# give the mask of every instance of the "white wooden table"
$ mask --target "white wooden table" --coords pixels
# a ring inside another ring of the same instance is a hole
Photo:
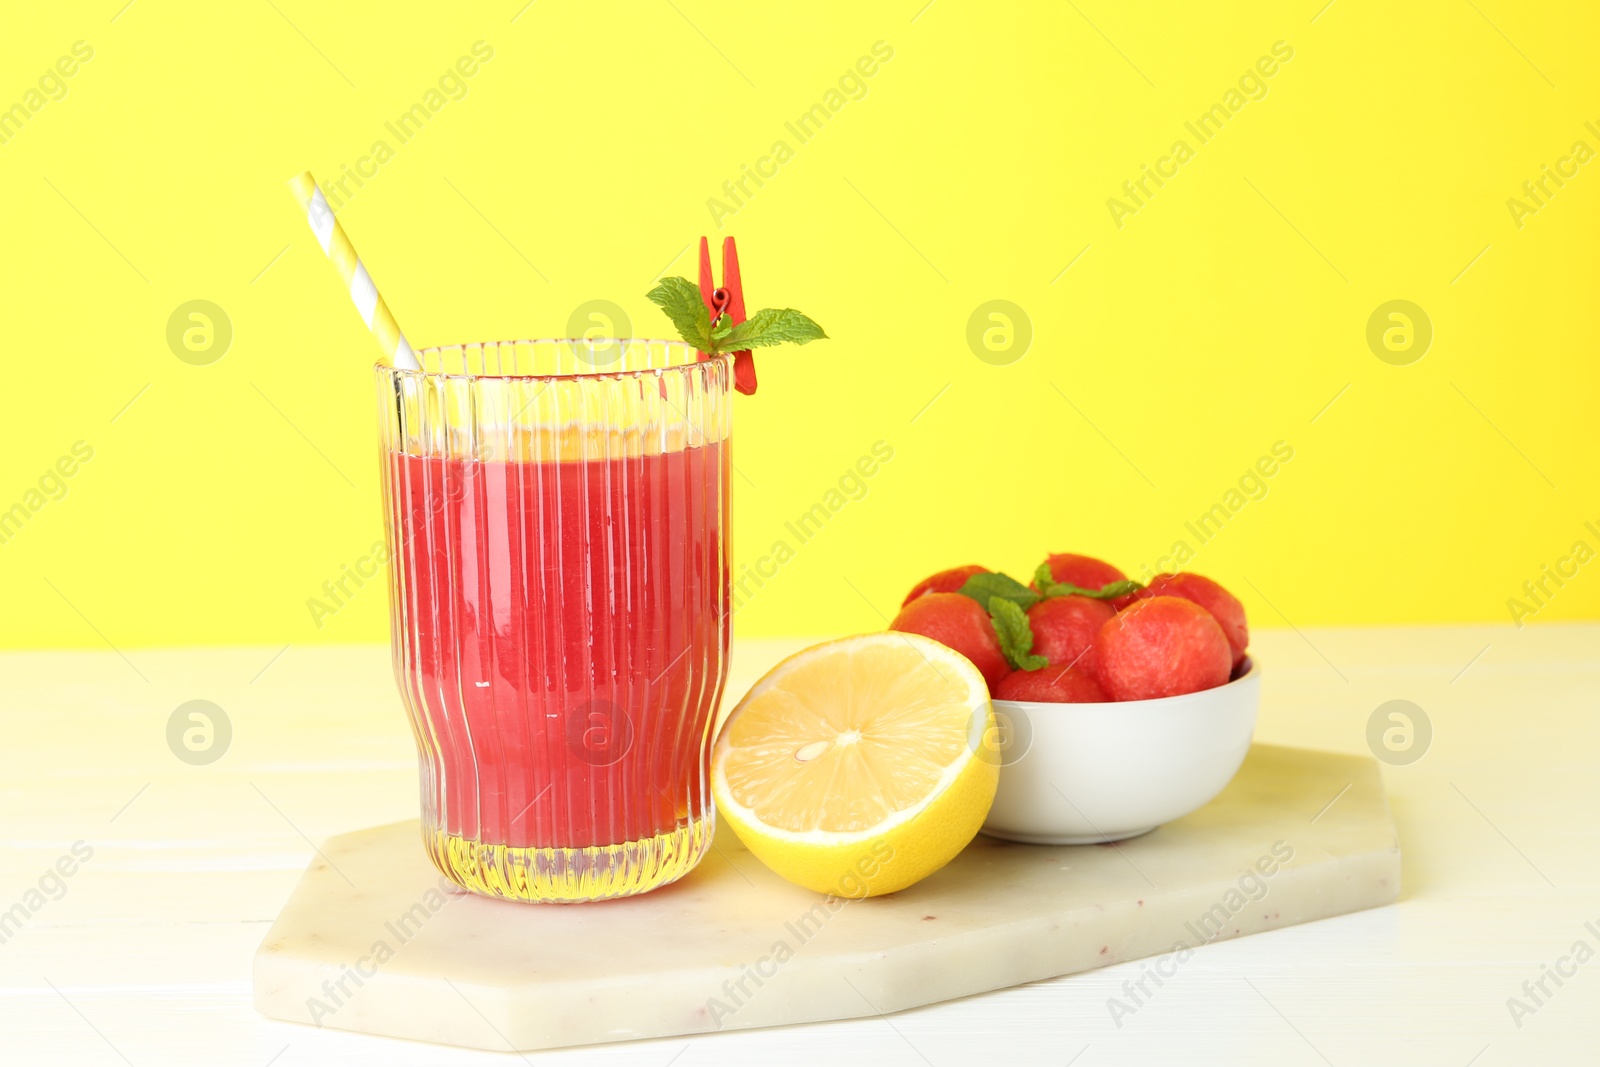
[[[847,1063],[961,1065],[991,1062],[1097,1065],[1172,1062],[1492,1067],[1504,1064],[1600,1062],[1600,957],[1581,964],[1569,957],[1580,940],[1600,954],[1600,625],[1260,632],[1254,646],[1266,669],[1260,741],[1365,753],[1368,718],[1381,703],[1404,698],[1425,709],[1434,737],[1420,761],[1384,768],[1403,845],[1405,881],[1399,905],[1204,948],[1133,1015],[1114,1022],[1107,1002],[1142,972],[1138,962],[876,1019],[539,1053],[539,1064]],[[390,676],[386,647],[270,649],[0,654],[0,1063],[133,1065],[492,1064],[517,1058],[271,1023],[250,1008],[251,954],[323,836],[414,816],[417,804],[411,742]],[[181,703],[208,699],[226,711],[234,736],[218,761],[191,766],[168,749],[167,720]],[[773,660],[804,641],[740,641],[729,692],[738,694]],[[1513,1018],[1509,997],[1533,1009]]]

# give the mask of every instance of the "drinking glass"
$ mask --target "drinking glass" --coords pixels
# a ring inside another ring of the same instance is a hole
[[[708,767],[713,718],[723,690],[731,619],[727,541],[731,404],[728,357],[702,359],[686,344],[662,341],[591,339],[468,344],[420,350],[421,371],[376,367],[390,567],[393,666],[419,751],[423,840],[442,873],[470,892],[517,901],[577,902],[642,893],[683,876],[709,849],[714,822]]]

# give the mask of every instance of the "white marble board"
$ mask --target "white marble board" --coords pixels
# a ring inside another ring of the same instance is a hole
[[[1399,893],[1400,846],[1377,765],[1369,759],[1256,744],[1235,780],[1209,806],[1147,835],[1112,846],[1034,846],[979,837],[946,869],[898,894],[862,901],[831,900],[779,880],[722,827],[706,860],[681,882],[639,897],[584,905],[524,905],[442,892],[413,821],[342,834],[324,844],[258,950],[254,966],[255,1006],[266,1016],[316,1025],[491,1050],[527,1050],[874,1015],[1150,956],[1152,979],[1177,971],[1202,944],[1391,903]]]

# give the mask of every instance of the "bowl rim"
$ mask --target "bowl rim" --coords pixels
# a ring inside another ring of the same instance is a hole
[[[1218,694],[1252,680],[1259,680],[1261,669],[1259,662],[1253,654],[1247,653],[1243,662],[1247,666],[1244,673],[1218,686],[1185,694],[1130,701],[1075,702],[1020,701],[991,697],[991,705],[1023,708],[1031,713],[1048,714],[1069,714],[1074,710],[1095,710],[1115,708],[1124,714],[1152,713],[1176,707],[1182,702],[1196,703],[1213,694]]]

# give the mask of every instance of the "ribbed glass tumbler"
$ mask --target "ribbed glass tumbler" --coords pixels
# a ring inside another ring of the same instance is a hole
[[[643,893],[683,876],[709,849],[714,822],[707,767],[713,720],[724,685],[730,621],[727,543],[730,415],[728,358],[698,359],[695,350],[677,342],[599,340],[490,343],[423,350],[421,372],[377,367],[391,583],[393,666],[419,749],[424,847],[443,874],[473,893],[519,901],[576,902]]]

